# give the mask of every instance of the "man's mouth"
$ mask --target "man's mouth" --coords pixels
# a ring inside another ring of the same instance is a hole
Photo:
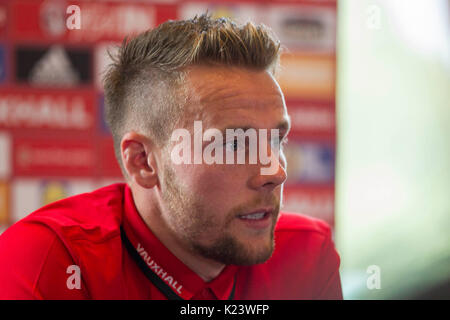
[[[247,225],[253,228],[265,228],[270,225],[271,221],[271,217],[273,213],[274,209],[270,208],[261,208],[251,212],[243,214],[238,215],[237,217]]]
[[[237,216],[241,219],[245,219],[254,220],[262,219],[270,215],[272,211],[271,209],[267,210],[261,209],[263,210],[258,210],[251,213],[242,214]]]
[[[264,218],[268,213],[266,212],[258,212],[258,213],[243,215],[239,216],[239,218],[244,219],[246,219],[255,220]]]

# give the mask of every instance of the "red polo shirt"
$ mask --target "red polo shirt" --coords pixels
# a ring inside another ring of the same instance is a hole
[[[92,192],[71,197],[45,206],[8,228],[0,237],[0,299],[168,299],[164,292],[170,291],[173,297],[184,299],[245,299],[342,299],[342,293],[339,272],[340,259],[332,241],[330,228],[322,221],[301,215],[282,213],[275,229],[275,249],[271,258],[265,263],[251,266],[227,266],[213,281],[205,282],[169,251],[147,227],[136,210],[129,187],[124,184],[115,184]]]

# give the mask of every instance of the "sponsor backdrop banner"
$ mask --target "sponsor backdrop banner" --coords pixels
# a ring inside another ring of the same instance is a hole
[[[181,1],[124,1],[9,0],[0,2],[0,233],[13,223],[45,204],[73,195],[90,191],[110,183],[124,181],[115,159],[112,140],[103,118],[104,98],[101,78],[106,66],[111,62],[107,52],[114,52],[125,37],[154,27],[167,20],[191,18],[207,11],[215,17],[228,16],[240,22],[251,21],[272,27],[286,49],[282,56],[282,69],[278,79],[283,90],[292,120],[292,129],[286,149],[288,164],[288,177],[284,192],[284,209],[321,218],[334,225],[335,136],[336,0],[315,1],[311,0]],[[77,26],[75,14],[79,14],[81,23]]]

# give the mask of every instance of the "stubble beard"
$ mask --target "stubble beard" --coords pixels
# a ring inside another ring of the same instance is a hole
[[[223,221],[217,222],[217,218],[210,214],[204,205],[208,201],[199,196],[187,191],[181,183],[180,184],[173,169],[169,167],[164,169],[164,186],[162,194],[163,200],[168,210],[167,215],[170,221],[169,227],[177,238],[179,239],[182,245],[192,252],[206,258],[228,265],[252,265],[262,263],[270,258],[275,248],[274,231],[279,212],[279,202],[272,198],[271,203],[276,207],[271,217],[272,221],[269,238],[264,240],[267,244],[258,248],[254,248],[250,245],[246,245],[230,232],[230,224],[235,220],[238,213],[242,213],[243,205],[239,206],[229,212]],[[215,239],[206,244],[198,240],[205,232],[211,234],[217,235]],[[252,202],[252,207],[261,202],[257,200]]]

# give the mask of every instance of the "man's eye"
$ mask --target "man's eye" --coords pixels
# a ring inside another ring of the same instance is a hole
[[[239,150],[244,150],[248,147],[245,140],[243,141],[240,139],[236,138],[236,139],[229,141],[224,144],[227,151],[235,152]]]
[[[237,151],[239,146],[238,141],[239,140],[235,139],[231,141],[225,143],[225,146],[228,151]]]

